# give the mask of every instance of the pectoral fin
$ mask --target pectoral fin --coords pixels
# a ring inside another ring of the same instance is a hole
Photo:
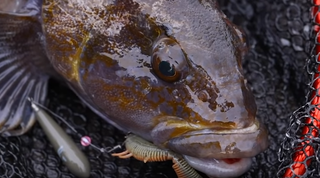
[[[32,10],[26,9],[18,9],[14,8],[15,12],[0,11],[0,133],[4,136],[14,136],[23,134],[31,128],[35,121],[35,116],[30,105],[27,100],[27,97],[34,98],[35,101],[39,103],[44,103],[47,92],[47,84],[49,75],[54,73],[49,61],[41,44],[41,26],[38,21],[36,13],[33,8]],[[3,6],[1,10],[6,9]]]

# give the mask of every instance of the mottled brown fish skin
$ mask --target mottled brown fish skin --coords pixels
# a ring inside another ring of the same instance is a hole
[[[132,132],[162,147],[170,147],[179,153],[179,139],[186,138],[183,134],[194,133],[198,135],[209,135],[205,145],[196,144],[199,150],[205,150],[197,153],[199,157],[214,156],[215,152],[209,154],[208,140],[213,141],[210,135],[225,132],[225,135],[239,130],[238,140],[231,143],[222,140],[212,145],[220,145],[219,158],[241,157],[241,152],[245,147],[241,145],[243,140],[257,148],[246,148],[246,156],[250,157],[256,155],[267,147],[267,133],[256,119],[256,107],[253,95],[246,85],[241,66],[241,61],[246,49],[241,31],[236,28],[224,15],[219,9],[216,2],[207,0],[202,1],[126,0],[97,0],[93,1],[79,0],[45,0],[42,9],[43,30],[46,51],[51,62],[56,70],[61,74],[84,101],[102,115],[107,116],[108,120],[123,130]],[[163,71],[167,64],[173,68],[173,70]],[[187,142],[187,146],[192,147],[192,143]],[[245,132],[254,133],[246,136]],[[174,138],[178,140],[170,142]],[[226,149],[232,150],[226,153]]]

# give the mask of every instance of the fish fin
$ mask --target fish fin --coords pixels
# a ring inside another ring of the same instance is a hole
[[[47,58],[41,43],[41,26],[34,14],[26,11],[23,13],[11,13],[0,11],[0,134],[3,136],[17,136],[23,134],[29,130],[35,122],[35,115],[27,98],[30,97],[36,102],[44,104],[47,93],[47,85],[50,74],[55,73]]]
[[[0,9],[0,11],[7,12],[12,12],[14,13],[22,9],[22,7],[26,5],[28,0],[1,0]]]

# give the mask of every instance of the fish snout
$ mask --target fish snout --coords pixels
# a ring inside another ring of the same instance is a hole
[[[189,130],[188,124],[183,124],[179,122],[170,123],[166,122],[159,123],[153,131],[151,135],[153,137],[154,143],[160,146],[165,147],[179,154],[183,155],[188,164],[199,171],[204,173],[210,177],[236,177],[246,172],[251,166],[252,160],[250,159],[265,150],[268,146],[268,133],[266,128],[256,119],[254,123],[249,127],[236,129],[215,129],[209,128],[194,130]]]

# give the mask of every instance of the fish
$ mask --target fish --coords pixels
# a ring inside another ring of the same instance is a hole
[[[122,131],[132,133],[164,150],[169,150],[182,156],[190,166],[210,177],[238,177],[250,169],[253,157],[267,149],[268,145],[268,131],[256,115],[257,109],[254,97],[243,74],[241,62],[247,51],[245,36],[241,29],[232,23],[221,10],[216,0],[91,0],[6,0],[0,6],[0,133],[4,136],[17,136],[26,133],[36,121],[34,112],[26,99],[28,97],[41,104],[45,103],[49,78],[53,78],[68,85],[87,106],[102,118]]]

